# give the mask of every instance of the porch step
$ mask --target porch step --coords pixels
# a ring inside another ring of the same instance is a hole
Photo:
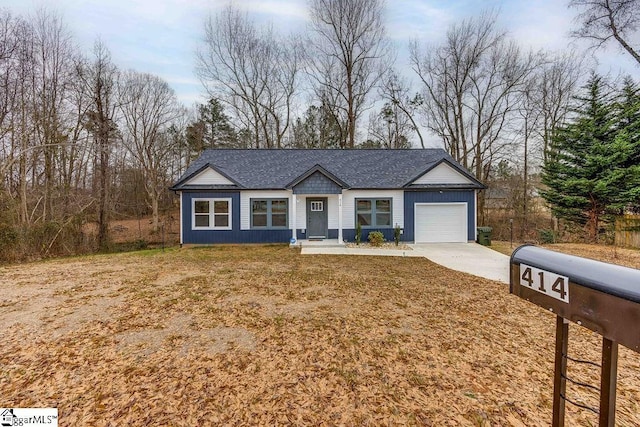
[[[337,239],[303,239],[298,241],[292,246],[303,247],[344,247],[344,244],[339,242]]]

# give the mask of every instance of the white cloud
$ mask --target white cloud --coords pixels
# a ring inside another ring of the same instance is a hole
[[[435,7],[429,2],[422,0],[410,0],[402,3],[401,7],[393,7],[391,4],[388,8],[388,13],[389,23],[387,28],[389,36],[394,40],[408,41],[414,39],[436,40],[440,38],[448,26],[453,20],[453,16],[448,8],[444,7]]]
[[[244,1],[237,1],[232,3],[241,9],[253,13],[264,14],[271,18],[276,17],[285,18],[291,20],[296,20],[305,21],[309,19],[309,16],[305,2],[298,0],[248,0]]]
[[[215,13],[228,4],[228,0],[0,0],[3,6],[18,14],[30,13],[43,5],[59,11],[85,53],[90,53],[95,39],[100,36],[111,51],[115,63],[122,68],[153,73],[167,80],[175,89],[181,99],[191,102],[204,92],[194,74],[194,53],[201,37],[204,19],[211,13]],[[489,8],[496,7],[500,9],[499,23],[525,47],[565,50],[573,42],[568,36],[575,11],[567,9],[565,0],[387,0],[386,28],[389,36],[399,51],[397,65],[400,71],[410,75],[407,48],[410,39],[418,39],[427,44],[440,42],[449,26]],[[258,23],[272,22],[275,29],[284,32],[303,29],[309,19],[306,0],[232,0],[231,4],[249,13]],[[606,50],[595,52],[600,62],[599,72],[616,74],[620,68],[638,77],[639,69],[626,53],[620,51],[617,45],[613,44]]]

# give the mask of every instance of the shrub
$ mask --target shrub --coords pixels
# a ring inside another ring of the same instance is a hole
[[[373,231],[369,233],[368,238],[368,239],[372,246],[376,246],[377,247],[381,246],[384,241],[385,243],[385,239],[383,233],[379,231]]]
[[[394,229],[394,241],[396,246],[400,245],[399,244],[401,233],[401,229],[399,225],[396,225]]]
[[[556,242],[556,235],[554,231],[549,229],[542,229],[540,230],[539,231],[539,239],[542,244],[551,244]]]
[[[3,262],[13,262],[20,259],[22,249],[19,244],[20,242],[18,230],[7,224],[0,224],[0,264]]]
[[[358,222],[356,226],[355,239],[357,245],[359,245],[361,241],[361,237],[362,229],[361,224]]]

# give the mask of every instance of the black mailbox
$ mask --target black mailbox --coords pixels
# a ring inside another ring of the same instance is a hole
[[[598,333],[609,340],[617,342],[635,351],[640,352],[640,270],[620,266],[556,252],[529,245],[518,247],[512,254],[510,264],[510,292],[558,315]]]
[[[603,335],[599,410],[579,404],[578,406],[589,409],[598,414],[600,427],[615,427],[615,414],[618,343],[640,353],[640,270],[615,265],[556,252],[529,245],[518,247],[513,253],[510,262],[510,292],[556,314],[556,337],[553,410],[552,427],[564,427],[565,402],[576,404],[566,396],[567,369],[569,320]],[[571,359],[575,362],[590,363],[581,360]],[[582,387],[586,384],[574,382]]]

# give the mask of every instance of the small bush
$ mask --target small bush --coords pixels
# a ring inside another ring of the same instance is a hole
[[[400,245],[399,244],[401,233],[401,229],[399,225],[396,225],[394,229],[394,241],[396,246]]]
[[[539,231],[539,239],[542,244],[549,244],[556,243],[557,237],[556,239],[556,235],[554,231],[549,229],[542,229],[540,230]]]
[[[18,230],[7,224],[0,224],[0,264],[3,262],[13,262],[19,260],[21,256],[20,238]]]
[[[372,246],[378,247],[382,245],[382,243],[386,241],[385,240],[383,233],[379,231],[373,231],[369,233],[368,238],[368,239]]]
[[[361,224],[358,222],[356,226],[355,237],[356,244],[359,245],[361,241],[361,237],[362,229]]]

